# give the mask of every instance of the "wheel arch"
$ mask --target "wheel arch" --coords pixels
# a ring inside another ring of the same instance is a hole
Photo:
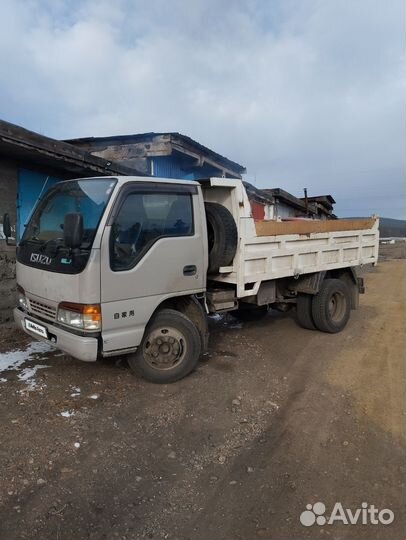
[[[358,278],[355,267],[348,267],[337,269],[312,273],[303,275],[293,282],[290,289],[298,293],[316,295],[319,291],[324,280],[327,279],[339,279],[345,282],[349,288],[351,295],[351,309],[356,309],[359,305],[359,282],[361,278]]]
[[[163,309],[173,309],[182,313],[190,319],[196,327],[200,335],[203,354],[208,349],[208,340],[209,334],[207,318],[203,307],[195,295],[186,295],[184,296],[179,296],[167,299],[160,303],[155,310],[151,318],[151,320],[157,313]]]

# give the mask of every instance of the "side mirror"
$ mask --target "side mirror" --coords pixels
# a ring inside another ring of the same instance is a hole
[[[65,246],[71,249],[79,248],[82,242],[83,234],[83,218],[82,214],[78,213],[70,213],[65,215],[64,220],[64,240]]]
[[[9,239],[12,235],[10,220],[9,214],[5,213],[3,217],[3,232],[6,239],[6,244],[9,245],[14,245],[16,244],[9,243]]]

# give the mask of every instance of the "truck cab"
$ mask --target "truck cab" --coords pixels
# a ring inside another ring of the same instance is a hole
[[[47,340],[73,357],[87,361],[94,361],[100,356],[111,356],[135,352],[140,344],[147,324],[158,307],[167,300],[186,295],[199,295],[206,289],[207,251],[207,235],[204,208],[200,184],[186,181],[137,177],[113,178],[104,177],[73,180],[57,184],[38,204],[17,249],[18,306],[14,313],[16,321],[23,329],[34,337]],[[79,239],[72,244],[72,223],[78,218],[74,226],[79,228]]]

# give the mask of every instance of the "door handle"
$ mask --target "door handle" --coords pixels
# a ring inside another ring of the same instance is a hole
[[[197,271],[197,267],[194,265],[185,265],[183,269],[183,275],[186,276],[191,276],[195,275]]]

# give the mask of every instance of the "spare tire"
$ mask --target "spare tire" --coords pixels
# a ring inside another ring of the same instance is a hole
[[[207,202],[205,204],[208,238],[208,249],[209,255],[208,274],[216,274],[221,266],[227,266],[231,264],[236,252],[238,240],[237,227],[233,217],[229,210],[219,203]]]

